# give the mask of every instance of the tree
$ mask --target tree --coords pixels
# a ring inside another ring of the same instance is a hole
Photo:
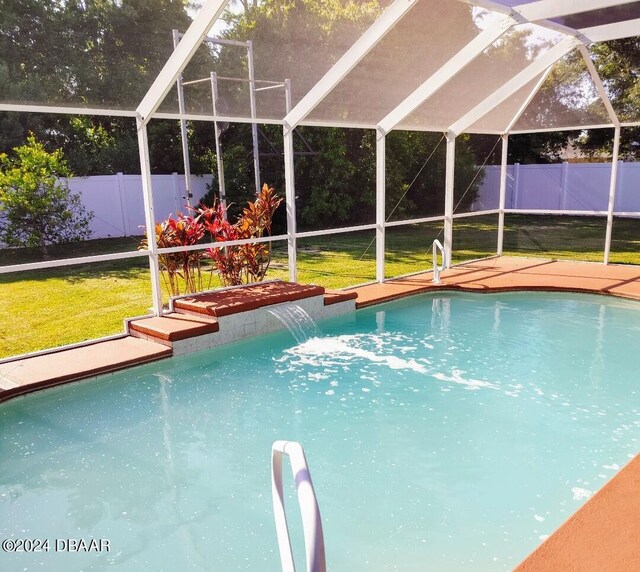
[[[78,194],[72,193],[66,183],[59,178],[72,176],[61,151],[47,152],[43,145],[31,133],[27,139],[27,144],[14,149],[15,157],[11,158],[4,154],[0,155],[0,240],[9,246],[39,248],[43,256],[47,256],[47,245],[88,239],[90,235],[89,224],[93,215],[84,208]]]
[[[592,57],[605,86],[607,93],[618,116],[621,121],[637,122],[640,118],[640,81],[637,76],[640,68],[640,41],[638,37],[624,39],[594,44],[591,48]],[[590,130],[580,141],[580,148],[588,155],[610,155],[612,151],[612,130]],[[640,127],[626,128],[621,131],[620,156],[626,160],[638,160],[640,156]]]
[[[0,101],[41,104],[52,104],[134,110],[173,50],[172,29],[186,30],[191,23],[186,0],[6,0],[0,3]],[[121,117],[77,117],[60,115],[4,112],[0,114],[0,152],[8,152],[14,147],[24,144],[28,133],[32,132],[46,144],[63,150],[74,173],[81,175],[114,173],[120,171],[131,173],[140,172],[135,120]],[[148,126],[151,149],[152,171],[162,173],[182,170],[178,123],[153,120]],[[206,49],[198,50],[188,68],[193,73],[209,74],[211,57]],[[174,92],[167,100],[164,109],[177,110]],[[174,145],[175,151],[167,153],[168,145]]]

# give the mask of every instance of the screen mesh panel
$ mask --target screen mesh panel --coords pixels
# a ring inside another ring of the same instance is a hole
[[[551,35],[535,26],[528,24],[514,27],[480,55],[402,122],[402,126],[408,128],[427,128],[437,130],[447,130],[451,125],[498,89],[515,75],[524,69],[537,57],[543,54],[563,36],[557,34]],[[499,123],[494,129],[499,129]]]
[[[107,2],[51,2],[5,3],[0,8],[0,103],[134,110],[174,50],[172,30],[186,31],[198,11],[182,2],[166,2],[162,11],[153,3]],[[248,45],[202,44],[184,71],[184,80],[204,79],[202,83],[185,87],[186,110],[191,114],[212,114],[211,85],[206,81],[212,71],[218,74],[218,111],[231,117],[281,120],[287,113],[285,89],[275,84],[291,80],[291,103],[294,107],[390,5],[392,0],[355,0],[335,2],[273,1],[252,3],[233,2],[209,33],[227,41],[252,43],[256,92],[254,113],[250,104]],[[462,1],[416,0],[408,13],[309,115],[308,120],[367,126],[375,125],[483,30],[505,16],[501,13],[488,11]],[[472,62],[397,127],[439,131],[447,128],[559,40],[562,35],[528,23],[514,28]],[[522,130],[610,123],[580,57],[572,56],[563,61],[517,125]],[[594,46],[592,51],[622,121],[640,120],[635,74],[637,66],[626,45],[626,60],[615,77],[608,77],[607,66],[615,57]],[[639,1],[616,8],[564,17],[562,22],[576,27],[629,20],[640,15]],[[469,129],[473,132],[500,131],[526,99],[528,85]],[[177,95],[174,87],[160,107],[163,112],[178,112]],[[527,2],[502,0],[504,8]]]
[[[452,263],[457,264],[466,261],[491,256],[496,254],[498,231],[498,215],[494,214],[457,219],[454,219],[453,226],[453,234]]]
[[[638,83],[638,68],[640,64],[640,42],[637,37],[609,42],[594,43],[589,49],[591,57],[602,79],[615,112],[620,121],[635,122],[640,121],[640,91]]]
[[[437,133],[405,132],[393,131],[386,137],[386,221],[405,220],[444,215],[446,143],[443,136]]]
[[[514,130],[532,130],[550,128],[562,128],[593,125],[610,124],[611,120],[602,101],[599,97],[595,84],[579,51],[575,50],[555,64],[548,78],[515,125]]]
[[[438,239],[443,243],[443,220],[387,228],[385,232],[385,274],[387,278],[418,272],[432,270],[433,266],[431,246],[434,240]]]
[[[284,88],[261,89],[275,84],[261,82],[278,82],[291,81],[292,103],[294,107],[381,14],[391,2],[387,0],[375,2],[358,0],[350,3],[329,3],[280,2],[260,3],[246,12],[239,9],[235,3],[221,16],[221,21],[214,29],[216,37],[227,40],[252,43],[256,88],[260,90],[256,93],[257,116],[263,119],[282,119],[286,113]],[[222,77],[249,80],[249,69],[246,46],[203,45],[197,52],[208,62],[207,76],[212,70]],[[249,117],[249,85],[238,81],[234,87],[220,93],[229,116]],[[197,102],[190,105],[190,112],[200,113],[198,106]]]
[[[606,229],[606,217],[569,216],[557,215],[523,215],[507,214],[505,218],[504,241],[504,255],[539,256],[549,258],[567,259],[591,261],[602,261]]]
[[[456,146],[456,153],[457,157],[454,183],[455,189],[454,214],[496,209],[499,208],[500,174],[502,143],[500,136],[492,135],[473,135],[460,137]]]
[[[124,260],[37,270],[0,275],[0,288],[2,288],[5,306],[0,319],[0,357],[6,357],[84,341],[88,339],[123,333],[123,319],[146,314],[151,296],[151,287],[147,257]]]
[[[297,239],[298,280],[304,283],[316,284],[329,288],[340,288],[357,285],[375,280],[376,271],[375,264],[375,231],[360,231],[336,235],[301,238]]]
[[[614,217],[613,222],[611,247],[610,252],[610,262],[614,263],[635,264],[640,264],[640,256],[638,252],[638,245],[640,242],[640,215],[633,217]]]
[[[626,217],[616,216],[613,220],[613,228],[611,236],[611,250],[609,258],[611,262],[630,264],[640,264],[640,161],[636,154],[624,153],[624,160],[618,164],[618,174],[616,190],[615,213],[625,213]],[[633,140],[635,130],[623,129],[622,134],[623,141],[622,148],[626,148],[625,141]]]
[[[515,93],[503,102],[491,110],[466,130],[469,133],[481,133],[495,131],[504,132],[518,114],[522,112],[525,105],[528,99],[533,93],[542,76],[538,76]]]
[[[442,2],[438,0],[420,0],[395,27],[344,79],[308,117],[320,120],[336,119],[349,122],[376,123],[383,118],[479,33],[480,29],[478,25],[479,15],[475,15],[472,7],[456,2]],[[456,22],[455,26],[444,25],[445,22]]]

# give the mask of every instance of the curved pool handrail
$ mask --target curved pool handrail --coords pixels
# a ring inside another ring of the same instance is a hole
[[[326,567],[323,532],[320,512],[303,448],[299,443],[291,441],[275,441],[272,447],[272,491],[274,514],[280,554],[283,572],[295,572],[295,565],[292,552],[284,504],[282,470],[282,455],[289,457],[301,512],[305,544],[306,564],[306,572],[326,572]]]
[[[433,283],[437,284],[440,283],[440,272],[445,269],[446,259],[445,250],[443,246],[438,239],[434,239],[432,247],[433,257]],[[442,257],[442,265],[440,268],[437,263],[437,253],[439,249]]]

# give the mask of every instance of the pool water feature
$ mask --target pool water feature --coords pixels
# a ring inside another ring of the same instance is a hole
[[[279,570],[279,558],[270,497],[270,447],[277,438],[299,441],[305,448],[322,512],[328,570],[510,570],[577,509],[640,449],[640,400],[635,352],[640,331],[640,305],[612,298],[557,294],[484,294],[440,293],[409,298],[318,323],[321,334],[298,344],[288,330],[16,399],[0,406],[0,538],[109,539],[109,553],[0,553],[0,570],[26,570]],[[284,470],[290,528],[298,563],[302,565],[302,534],[288,468]]]

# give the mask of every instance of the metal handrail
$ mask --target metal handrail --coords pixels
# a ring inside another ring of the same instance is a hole
[[[433,257],[433,283],[437,284],[440,283],[440,272],[445,269],[446,259],[445,250],[443,246],[437,238],[433,243],[432,247]],[[437,263],[437,253],[439,249],[442,257],[442,265],[440,268]]]
[[[289,534],[284,504],[282,473],[282,455],[289,457],[301,512],[305,544],[306,564],[306,572],[326,572],[326,566],[323,533],[320,512],[303,448],[299,443],[291,441],[275,441],[272,447],[272,491],[274,514],[282,567],[283,572],[295,572],[295,567]]]

